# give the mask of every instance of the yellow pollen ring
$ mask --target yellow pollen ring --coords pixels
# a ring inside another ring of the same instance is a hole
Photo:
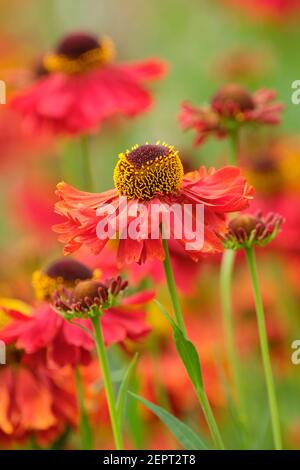
[[[69,58],[68,56],[61,54],[47,54],[43,59],[43,65],[48,72],[62,72],[68,74],[73,74],[86,72],[98,66],[111,62],[114,58],[116,53],[114,43],[109,37],[106,36],[101,38],[100,47],[92,49],[82,54],[77,58]]]
[[[55,291],[60,291],[63,287],[68,288],[73,288],[82,280],[68,281],[64,280],[63,277],[58,277],[54,278],[49,276],[43,272],[38,270],[33,273],[32,278],[32,285],[34,289],[36,300],[49,300]],[[101,277],[101,270],[97,269],[93,270],[93,275],[92,279],[96,280]]]
[[[181,188],[184,173],[182,163],[178,151],[171,146],[157,142],[157,145],[161,145],[167,148],[168,152],[164,155],[158,156],[153,159],[146,160],[142,165],[136,165],[128,160],[128,156],[131,152],[137,150],[139,146],[132,147],[132,149],[120,154],[117,164],[114,171],[114,181],[115,187],[121,196],[125,196],[129,199],[137,199],[143,201],[150,200],[157,195],[165,195],[175,193]]]

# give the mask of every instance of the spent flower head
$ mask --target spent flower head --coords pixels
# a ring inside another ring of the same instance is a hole
[[[253,93],[238,84],[233,83],[222,86],[212,97],[209,104],[198,107],[186,102],[182,104],[179,121],[183,130],[193,129],[196,133],[195,145],[200,145],[208,136],[213,135],[217,137],[224,137],[248,123],[253,123],[263,125],[274,125],[280,122],[281,113],[283,109],[283,105],[274,101],[276,94],[273,90],[265,89],[260,89]]]
[[[246,248],[250,248],[254,246],[264,246],[273,240],[277,235],[284,220],[281,215],[274,213],[268,213],[264,216],[260,211],[256,214],[240,214],[229,222],[228,226],[228,230],[225,236],[222,237],[224,246],[227,249],[234,249],[234,250]]]
[[[103,311],[108,309],[115,305],[119,294],[126,289],[128,282],[119,276],[118,277],[109,279],[104,282],[101,282],[97,280],[88,280],[79,282],[73,289],[69,289],[63,288],[60,292],[56,291],[53,296],[53,305],[56,311],[66,319],[70,320],[73,318],[90,318],[102,315]]]

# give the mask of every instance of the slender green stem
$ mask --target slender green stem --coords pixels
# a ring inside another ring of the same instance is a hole
[[[240,364],[235,339],[232,308],[232,275],[235,257],[235,250],[226,250],[223,255],[220,274],[220,292],[223,320],[227,353],[231,370],[233,381],[239,407],[239,413],[241,422],[245,425],[246,421],[245,403]]]
[[[89,139],[90,138],[86,135],[82,135],[80,138],[81,153],[82,167],[82,178],[83,190],[85,191],[92,192],[93,190],[93,180],[90,162]]]
[[[239,147],[239,134],[238,129],[233,129],[230,133],[229,137],[230,147],[230,151],[228,159],[228,163],[231,165],[237,165],[238,161]]]
[[[186,337],[186,329],[183,317],[182,315],[180,303],[178,295],[172,267],[170,257],[167,240],[163,238],[163,246],[165,255],[165,259],[163,263],[164,267],[165,274],[170,295],[172,302],[173,308],[177,323],[180,328]]]
[[[104,341],[101,325],[101,322],[98,316],[96,316],[91,319],[95,335],[95,341],[97,353],[102,373],[104,386],[109,410],[112,428],[115,444],[117,450],[123,450],[123,445],[122,436],[117,416],[115,400],[109,367]]]
[[[182,313],[174,277],[173,271],[171,263],[168,245],[167,240],[163,238],[163,245],[165,254],[164,267],[167,284],[173,307],[174,312],[178,326],[184,334],[186,338],[187,336],[186,329]],[[206,394],[204,388],[203,388],[196,391],[199,402],[202,409],[215,444],[217,448],[221,450],[225,449],[223,441],[216,422]]]
[[[268,395],[268,396],[272,428],[275,447],[276,450],[282,450],[282,443],[278,408],[274,384],[268,341],[266,330],[264,311],[260,289],[259,284],[256,261],[254,249],[252,248],[247,248],[246,252],[249,269],[251,277],[256,309],[257,318],[261,352]]]
[[[75,378],[77,393],[77,397],[79,406],[80,414],[80,431],[82,447],[85,450],[91,450],[92,446],[93,438],[88,416],[85,405],[84,396],[84,391],[81,374],[79,366],[75,370]]]
[[[218,427],[214,416],[209,402],[206,394],[204,388],[202,389],[197,390],[197,396],[200,403],[207,423],[212,434],[215,446],[220,450],[225,450],[225,447]]]

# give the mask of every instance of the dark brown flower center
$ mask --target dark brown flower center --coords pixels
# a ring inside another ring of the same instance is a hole
[[[61,278],[65,281],[72,282],[79,280],[91,279],[93,277],[93,273],[88,267],[81,263],[75,260],[71,259],[59,259],[50,264],[45,271],[46,275],[54,279]]]
[[[213,96],[212,101],[212,105],[218,112],[228,113],[242,111],[248,111],[254,109],[254,103],[251,95],[246,89],[239,85],[235,84],[229,84],[220,88],[218,92]]]
[[[160,145],[149,144],[145,144],[138,147],[130,151],[127,155],[127,160],[137,168],[141,168],[141,166],[147,164],[147,162],[152,163],[154,160],[168,155],[169,151],[168,147]]]
[[[83,54],[92,50],[100,47],[100,44],[98,40],[95,36],[84,33],[75,33],[67,36],[63,39],[61,41],[58,45],[56,49],[56,53],[63,55],[71,59],[76,59]]]

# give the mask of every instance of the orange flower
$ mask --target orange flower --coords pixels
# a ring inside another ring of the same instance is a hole
[[[109,226],[111,218],[106,209],[108,203],[113,209],[122,235],[128,231],[128,227],[131,222],[138,223],[139,217],[137,209],[140,201],[146,207],[148,224],[141,224],[138,238],[120,236],[118,252],[118,265],[129,264],[135,261],[141,263],[153,258],[164,259],[164,255],[161,237],[152,237],[153,224],[152,207],[158,210],[158,218],[162,221],[162,214],[171,210],[172,205],[176,204],[180,208],[189,205],[194,223],[197,205],[202,205],[204,209],[204,243],[202,248],[185,251],[196,261],[202,253],[221,252],[223,248],[217,233],[222,233],[226,230],[225,217],[227,213],[244,209],[253,195],[253,188],[249,187],[237,167],[226,167],[219,170],[201,168],[197,171],[191,172],[184,175],[181,161],[178,152],[171,146],[158,144],[152,145],[148,144],[137,147],[120,155],[114,172],[115,189],[99,194],[94,194],[80,191],[64,183],[58,183],[57,194],[60,200],[56,205],[56,212],[65,218],[65,222],[53,228],[59,235],[59,240],[65,244],[65,254],[74,252],[83,245],[87,246],[96,254],[100,252],[109,240],[110,233],[100,239],[97,234],[97,228],[100,221],[103,226]],[[191,233],[186,234],[185,229],[180,239],[175,235],[174,221],[170,219],[168,226],[170,237],[185,247],[191,240]],[[124,210],[124,198],[127,202]]]

